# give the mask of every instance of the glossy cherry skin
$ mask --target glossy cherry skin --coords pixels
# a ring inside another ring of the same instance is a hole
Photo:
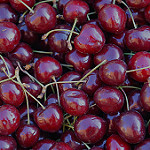
[[[18,15],[17,14],[12,8],[9,4],[8,4],[2,3],[4,4],[0,4],[0,22],[6,21],[10,22],[17,23],[18,19]]]
[[[44,139],[39,141],[32,147],[32,150],[37,150],[50,149],[55,142],[55,141],[48,139]]]
[[[108,62],[103,65],[99,68],[99,74],[101,79],[105,84],[117,86],[121,85],[125,80],[126,72],[127,65],[126,65],[124,61],[115,59],[115,60],[108,61]]]
[[[88,111],[89,107],[88,100],[88,96],[81,90],[73,88],[71,88],[65,91],[61,94],[60,101],[61,105],[65,112],[66,112],[71,115],[76,116],[80,116],[84,114]]]
[[[0,135],[7,135],[11,134],[16,131],[16,130],[19,126],[20,122],[20,116],[19,112],[14,106],[8,105],[2,105],[0,108]]]
[[[69,130],[67,131],[66,131],[62,134],[61,139],[62,142],[66,143],[74,150],[83,150],[85,147],[83,143],[76,137],[73,131]]]
[[[53,103],[56,104],[58,104],[58,99],[56,94],[50,94],[47,98],[45,102],[44,103],[45,106],[47,106]]]
[[[80,117],[79,117],[74,126],[74,131],[77,137],[82,141],[88,143],[95,143],[101,140],[105,134],[106,132],[107,127],[106,122],[107,121],[105,121],[101,118],[97,116],[93,115],[84,115]]]
[[[73,150],[69,145],[63,142],[57,142],[53,144],[53,146],[48,150]]]
[[[45,33],[49,31],[50,30],[55,27],[56,23],[56,14],[54,8],[50,5],[46,3],[42,3],[40,4],[39,4],[35,7],[34,12],[35,13],[30,12],[25,18],[25,22],[27,26],[30,30],[35,32],[38,33]]]
[[[17,0],[9,0],[9,1],[11,5],[16,11],[21,12],[25,12],[27,9],[28,11],[27,7]],[[25,4],[29,6],[30,8],[33,7],[34,3],[35,5],[35,0],[22,0]]]
[[[46,84],[50,82],[53,77],[57,77],[56,78],[60,76],[62,73],[62,68],[59,62],[55,59],[51,57],[47,56],[41,58],[35,63],[34,72],[35,76],[37,79],[38,80],[42,83]]]
[[[58,105],[54,104],[52,104],[48,105],[43,111],[40,107],[34,114],[34,119],[36,123],[39,127],[41,130],[49,132],[54,132],[58,131],[61,127],[63,122],[63,114],[61,109]]]
[[[135,70],[141,68],[147,67],[150,66],[150,54],[148,52],[142,51],[144,52],[138,52],[133,56],[132,57],[129,61],[128,66],[128,70]],[[150,72],[150,68],[146,68],[148,69],[144,69],[137,71],[136,71],[129,73],[130,77],[131,77],[135,80],[139,82],[146,82],[149,76]]]
[[[105,44],[101,51],[98,53],[94,55],[94,64],[97,65],[103,61],[106,60],[110,61],[116,59],[123,59],[123,51],[117,46],[113,44]]]
[[[131,144],[141,143],[140,142],[144,140],[145,134],[145,126],[144,121],[140,113],[136,111],[127,111],[129,112],[124,112],[117,118],[116,123],[116,128],[119,135],[127,142]]]
[[[92,64],[92,56],[88,54],[84,54],[76,50],[71,50],[73,51],[68,52],[65,57],[66,62],[69,64],[73,65],[74,69],[78,72],[84,73],[82,72],[85,72],[88,68],[89,70]]]
[[[64,7],[67,3],[68,2],[71,0],[59,0],[58,3],[58,10],[61,12],[63,12],[63,9]]]
[[[17,144],[14,138],[10,136],[0,136],[0,149],[3,150],[16,150],[17,148]]]
[[[150,49],[150,44],[149,40],[150,34],[150,27],[146,25],[144,26],[142,26],[136,29],[132,29],[127,31],[124,38],[125,46],[126,44],[127,48],[131,50],[136,52],[141,51],[149,51]]]
[[[8,22],[0,22],[0,52],[2,53],[6,53],[12,51],[16,46],[19,43],[20,39],[20,32],[16,25],[14,23]]]
[[[69,23],[73,23],[76,18],[77,18],[78,25],[79,24],[83,24],[85,23],[87,19],[87,15],[89,12],[89,7],[87,3],[83,1],[78,0],[74,0],[72,1],[68,1],[66,5],[65,5],[63,10],[63,14],[65,21]]]
[[[150,23],[150,5],[148,5],[145,9],[144,14],[145,18],[148,23]]]
[[[122,93],[117,89],[112,87],[106,86],[104,87],[102,87],[97,90],[94,94],[94,100],[95,102],[102,111],[107,114],[115,114],[119,111],[120,111],[123,106],[124,102],[124,97]]]
[[[144,140],[142,142],[136,146],[134,150],[149,150],[150,144],[150,139],[149,138]]]
[[[85,24],[82,28],[82,29],[79,35],[75,37],[74,41],[74,45],[77,50],[82,53],[93,54],[97,53],[101,50],[105,43],[105,38],[104,34],[100,28],[96,25],[92,24]]]
[[[122,140],[120,136],[118,135],[113,134],[113,135],[110,136],[107,140],[106,145],[106,149],[109,150],[131,150],[131,148],[129,144],[123,140]]]
[[[8,72],[6,68],[5,64],[1,58],[0,59],[0,69],[1,67],[0,72],[0,81],[4,79],[8,78],[2,69],[3,68],[5,68],[7,75],[8,73]],[[13,65],[11,61],[5,57],[3,57],[6,63],[10,73],[10,77],[14,76],[15,74],[15,70]]]
[[[81,74],[75,71],[70,71],[68,72],[67,72],[64,74],[62,76],[59,80],[60,82],[63,81],[79,81],[81,77]],[[77,87],[74,85],[76,84],[65,83],[67,84],[63,83],[65,84],[61,84],[57,85],[59,86],[59,89],[61,93],[67,90],[68,89]]]
[[[39,128],[33,125],[25,124],[27,125],[22,125],[17,129],[16,134],[16,138],[20,146],[24,148],[27,148],[32,146],[37,142],[40,135],[40,131]]]
[[[126,24],[127,18],[125,13],[123,9],[120,7],[116,5],[112,4],[108,4],[106,5],[100,10],[98,14],[98,18],[101,24],[102,28],[106,31],[111,33],[118,34],[124,31]]]
[[[33,54],[31,47],[27,44],[22,42],[23,43],[19,43],[15,48],[15,49],[8,54],[9,59],[16,64],[17,61],[20,62],[21,65],[25,65],[29,64],[32,60]]]
[[[20,106],[23,102],[25,98],[23,90],[21,86],[11,81],[6,81],[0,84],[0,96],[1,100],[7,104],[8,104],[12,105],[16,107]]]

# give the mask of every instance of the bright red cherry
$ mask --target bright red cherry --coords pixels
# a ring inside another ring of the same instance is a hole
[[[3,53],[11,52],[16,46],[19,43],[21,34],[20,33],[20,32],[16,25],[10,22],[0,22],[0,52]]]
[[[53,146],[48,150],[73,150],[69,145],[63,142],[57,142],[53,144]]]
[[[136,146],[134,150],[149,150],[150,146],[150,138],[143,140],[141,143]]]
[[[148,21],[150,24],[150,5],[148,5],[145,9],[144,13],[146,21]]]
[[[79,117],[74,126],[74,131],[77,137],[82,141],[88,143],[95,143],[101,140],[105,134],[106,132],[107,127],[106,122],[107,121],[105,121],[101,118],[97,116],[93,115],[84,115],[80,117]]]
[[[93,54],[97,53],[101,50],[105,43],[105,38],[104,34],[100,28],[96,25],[92,24],[85,24],[82,28],[81,32],[80,33],[74,40],[74,45],[77,50],[82,53]]]
[[[54,8],[50,5],[46,3],[43,3],[39,4],[35,7],[34,12],[35,13],[30,12],[27,15],[25,19],[25,22],[27,26],[30,30],[35,32],[38,33],[45,33],[49,31],[50,30],[55,27],[56,23],[56,14]]]
[[[123,9],[120,7],[116,5],[112,4],[108,4],[106,5],[100,10],[98,14],[98,18],[103,29],[108,32],[116,34],[118,34],[124,31],[125,29],[127,18],[125,13]]]
[[[53,103],[58,104],[58,99],[56,94],[50,94],[47,98],[45,102],[44,103],[45,106],[47,106]]]
[[[8,135],[14,133],[19,126],[20,122],[20,116],[19,112],[14,106],[8,105],[2,105],[0,108],[0,135]]]

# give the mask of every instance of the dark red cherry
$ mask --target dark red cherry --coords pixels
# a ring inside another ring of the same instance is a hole
[[[44,103],[45,106],[47,106],[53,103],[56,104],[58,104],[58,99],[56,94],[50,94],[47,98],[45,102]]]
[[[61,94],[60,101],[61,105],[65,112],[66,112],[71,115],[76,116],[80,116],[84,114],[88,111],[89,107],[88,100],[88,96],[82,91],[78,89],[72,88],[69,89],[65,91]]]
[[[63,53],[53,52],[52,57],[56,59],[61,63],[65,63],[65,57],[66,53]]]
[[[104,46],[100,52],[94,55],[94,64],[97,65],[103,61],[106,60],[110,61],[116,59],[123,59],[124,55],[123,57],[123,51],[117,46],[113,44],[108,44],[104,45]]]
[[[11,5],[15,10],[19,12],[23,12],[29,9],[19,1],[17,0],[9,0],[9,1]],[[22,2],[23,2],[31,8],[31,6],[32,8],[35,3],[35,0],[22,0]]]
[[[86,71],[88,69],[90,69],[92,63],[92,59],[91,55],[87,54],[84,54],[76,50],[71,50],[73,51],[68,52],[65,57],[66,62],[69,64],[73,65],[74,69],[79,72],[83,72],[82,73]]]
[[[93,147],[89,150],[105,150],[99,147],[93,146],[95,147]]]
[[[2,105],[0,108],[0,135],[8,135],[14,133],[19,126],[20,122],[20,116],[19,112],[14,106],[8,105]]]
[[[67,3],[68,2],[71,0],[59,0],[58,3],[58,9],[61,13],[62,12],[64,7]]]
[[[20,32],[16,25],[14,23],[8,22],[0,22],[0,52],[3,53],[11,52],[16,46],[19,43],[20,39]]]
[[[141,143],[136,146],[134,150],[149,150],[150,146],[150,138],[143,140]]]
[[[68,71],[70,72],[66,72],[65,74],[61,75],[63,76],[59,79],[60,83],[62,81],[79,81],[81,77],[81,74],[77,73],[79,72],[72,71]],[[67,83],[63,83],[65,84],[59,84],[59,89],[61,93],[67,90],[68,89],[75,87],[74,88],[76,87],[75,84]]]
[[[69,130],[67,131],[66,131],[62,134],[61,139],[62,142],[66,143],[74,150],[83,150],[85,147],[83,143],[76,137],[73,131]]]
[[[0,5],[0,22],[6,21],[10,22],[17,23],[18,19],[18,15],[17,14],[12,8],[10,5],[3,3],[1,4]]]
[[[36,126],[27,124],[25,125],[23,125],[19,126],[19,127],[16,132],[16,137],[17,141],[21,147],[26,148],[33,146],[38,140],[40,135],[40,131]]]
[[[117,118],[116,123],[116,128],[119,135],[127,142],[131,144],[134,144],[139,143],[144,140],[145,134],[145,126],[144,121],[140,113],[136,111],[128,111],[123,113]]]
[[[107,114],[115,114],[119,111],[120,111],[123,106],[124,102],[124,97],[122,93],[117,89],[112,87],[106,86],[104,87],[102,87],[97,90],[94,94],[94,100],[95,102],[102,111]]]
[[[16,150],[17,148],[17,144],[14,138],[10,136],[0,136],[0,149],[3,150]]]
[[[53,144],[53,146],[48,150],[73,150],[69,145],[63,142],[57,142]]]
[[[150,24],[150,5],[149,5],[145,8],[144,13],[146,21],[148,21]]]
[[[144,52],[138,52],[133,56],[132,57],[129,61],[128,66],[128,70],[135,70],[141,68],[142,68],[150,66],[150,53],[148,52],[142,51]],[[146,68],[148,69],[144,69],[137,71],[131,72],[129,73],[130,77],[131,77],[135,80],[139,82],[146,82],[150,74],[150,68]]]
[[[113,135],[110,136],[107,140],[106,145],[106,149],[109,150],[131,150],[131,148],[129,144],[123,140],[122,140],[120,136],[118,135],[113,134]]]
[[[27,26],[30,30],[35,32],[38,33],[45,33],[49,31],[50,30],[55,27],[56,23],[56,14],[54,8],[50,5],[46,3],[43,3],[39,4],[35,7],[34,12],[35,13],[30,12],[27,15],[25,19],[25,22]]]
[[[127,48],[131,50],[132,51],[138,52],[139,51],[149,51],[150,49],[150,44],[149,40],[150,34],[150,27],[146,25],[144,26],[142,26],[136,29],[132,29],[127,31],[124,38],[125,46],[126,44]]]
[[[57,77],[56,78],[60,76],[62,73],[62,68],[59,62],[55,59],[51,57],[46,56],[41,58],[35,63],[34,72],[35,76],[37,79],[38,80],[41,82],[45,84],[50,82],[53,77]]]
[[[16,107],[20,106],[23,102],[25,98],[23,90],[21,86],[11,81],[6,81],[0,84],[0,96],[1,100],[7,104],[8,104],[12,105]]]
[[[104,34],[100,28],[96,25],[92,24],[85,24],[82,28],[81,32],[80,33],[74,40],[74,45],[77,50],[82,53],[94,54],[99,52],[101,50],[105,43],[105,38]]]
[[[74,131],[77,137],[82,141],[88,143],[95,143],[101,140],[105,134],[106,132],[107,127],[106,122],[107,121],[105,121],[101,118],[97,116],[93,115],[84,115],[80,117],[79,117],[74,126]]]
[[[118,34],[124,31],[125,29],[127,18],[125,13],[123,9],[120,7],[116,5],[112,4],[108,4],[106,5],[100,10],[98,14],[98,18],[103,29],[108,32],[116,34]]]
[[[0,69],[1,67],[0,72],[0,81],[4,79],[8,78],[4,72],[3,69],[5,70],[8,75],[8,72],[6,68],[5,64],[1,58],[0,59]],[[6,63],[9,70],[9,74],[10,72],[9,76],[11,77],[15,75],[15,70],[11,61],[5,57],[4,58],[4,59]]]
[[[146,7],[150,2],[149,0],[139,0],[141,1],[133,0],[126,0],[127,5],[130,7],[132,7],[136,9],[140,9]]]
[[[63,10],[63,14],[65,21],[69,23],[73,23],[76,18],[77,18],[78,25],[79,24],[83,24],[85,23],[87,19],[87,15],[89,12],[89,7],[87,3],[83,1],[79,0],[72,0],[74,1],[70,0],[72,1],[68,1],[66,5],[64,6]]]
[[[21,42],[23,43],[19,43],[15,48],[15,49],[8,54],[8,58],[15,64],[17,63],[15,62],[20,62],[21,65],[26,65],[30,63],[32,59],[33,55],[33,53],[31,48],[28,44]]]
[[[8,3],[10,1],[8,0],[0,0],[0,3]]]
[[[127,66],[124,61],[115,59],[115,60],[108,61],[108,62],[103,65],[99,68],[99,74],[101,79],[105,84],[117,86],[121,85],[125,80]]]
[[[54,104],[52,104],[48,105],[43,111],[40,107],[34,114],[34,119],[36,123],[39,127],[41,130],[49,132],[54,132],[58,131],[61,127],[63,122],[63,114],[61,109],[58,105]]]
[[[53,145],[55,142],[55,141],[48,139],[44,139],[39,141],[32,147],[32,150],[41,150],[45,149],[49,150]]]

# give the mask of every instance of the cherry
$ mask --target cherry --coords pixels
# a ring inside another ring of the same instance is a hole
[[[127,31],[124,38],[125,46],[126,44],[127,48],[131,50],[136,52],[141,51],[149,51],[150,49],[150,44],[149,40],[150,32],[150,27],[146,25],[144,26],[142,26],[136,29],[132,29]]]
[[[144,140],[142,142],[136,146],[134,150],[148,150],[150,146],[150,139],[149,138]]]
[[[17,148],[17,144],[14,138],[10,136],[0,136],[0,149],[3,150],[16,150]]]
[[[110,136],[107,140],[106,145],[106,149],[109,150],[131,150],[131,149],[130,145],[126,142],[122,140],[120,136],[114,134]]]
[[[73,150],[69,145],[63,142],[57,142],[53,144],[53,146],[48,150]]]
[[[99,74],[101,79],[105,84],[118,86],[122,84],[125,80],[126,70],[127,67],[124,61],[115,59],[115,60],[108,61],[108,62],[103,65],[99,68]]]
[[[6,81],[0,84],[0,96],[1,100],[7,104],[8,104],[12,105],[16,107],[20,106],[23,102],[25,97],[24,94],[23,90],[21,86],[11,81]]]
[[[74,1],[70,0],[72,1],[68,1],[64,7],[63,10],[63,14],[65,21],[69,23],[73,23],[75,20],[76,19],[77,19],[77,23],[79,24],[83,24],[85,23],[87,19],[87,15],[89,12],[89,7],[87,3],[83,1],[77,0],[72,0]]]
[[[17,14],[12,8],[10,5],[3,3],[1,4],[0,5],[0,22],[6,21],[10,22],[17,23],[18,19],[18,15]]]
[[[0,69],[1,67],[0,72],[0,81],[5,79],[8,78],[4,72],[3,69],[4,69],[9,76],[12,77],[15,75],[15,70],[11,61],[5,57],[3,57],[4,61],[3,61],[1,57],[0,59]],[[5,64],[6,63],[8,70],[6,68]],[[9,74],[8,72],[9,69]],[[5,63],[4,62],[5,60]]]
[[[2,105],[0,108],[0,135],[8,135],[14,133],[19,126],[20,122],[20,116],[19,112],[14,106],[8,105]]]
[[[19,127],[16,132],[16,138],[18,142],[21,147],[27,148],[32,146],[37,142],[40,135],[40,131],[36,126],[27,124],[28,125],[23,125],[19,126]]]
[[[84,71],[90,68],[92,63],[92,59],[91,55],[87,54],[84,54],[80,52],[75,49],[76,50],[73,50],[67,53],[65,57],[66,62],[69,64],[73,65],[74,69],[79,72],[86,72]]]
[[[8,0],[0,0],[0,3],[8,3],[10,1]]]
[[[58,3],[58,10],[61,12],[63,12],[63,9],[64,7],[67,3],[68,2],[71,0],[59,0]]]
[[[66,112],[71,115],[76,116],[80,116],[84,114],[88,111],[89,107],[88,102],[88,97],[83,91],[73,88],[71,88],[65,91],[61,94],[60,101],[61,105],[65,112]]]
[[[62,73],[62,68],[59,62],[55,59],[51,57],[46,56],[41,58],[35,63],[34,72],[35,76],[40,82],[45,84],[50,82],[53,77],[57,77],[56,78],[60,76]]]
[[[135,70],[141,68],[147,67],[150,66],[150,54],[148,52],[144,51],[142,52],[138,52],[133,56],[132,57],[129,61],[128,65],[128,69],[131,70]],[[128,74],[135,80],[139,82],[146,82],[149,76],[150,72],[150,68],[146,68],[148,69],[144,69],[137,71],[135,71]]]
[[[37,150],[50,149],[55,142],[55,141],[48,139],[44,139],[39,141],[32,147],[32,150]]]
[[[30,12],[25,18],[25,22],[27,26],[30,30],[35,32],[38,33],[45,33],[49,31],[50,30],[55,27],[56,23],[56,14],[54,8],[50,5],[46,3],[42,3],[40,4],[39,4],[35,7],[34,12],[35,13]]]
[[[127,142],[133,144],[139,143],[144,140],[145,134],[145,128],[144,121],[140,113],[136,111],[130,111],[126,112],[121,113],[121,115],[117,118],[116,123],[116,128],[119,135]]]
[[[24,5],[18,0],[9,0],[9,1],[11,5],[15,10],[19,12],[23,12],[27,10],[28,8]],[[34,3],[35,5],[35,0],[21,0],[21,1],[30,7],[33,7]]]
[[[103,61],[106,60],[110,61],[116,59],[121,59],[119,60],[123,59],[123,51],[117,46],[113,44],[105,44],[101,51],[98,53],[94,55],[94,64],[97,65]]]
[[[63,122],[63,114],[60,107],[58,105],[54,104],[52,104],[48,105],[43,111],[40,107],[34,114],[34,119],[36,123],[39,127],[41,130],[49,132],[54,132],[58,131],[61,127]]]
[[[16,25],[10,22],[0,22],[0,52],[3,53],[11,52],[16,46],[19,43],[20,39],[20,32]]]
[[[79,35],[75,37],[74,41],[74,45],[77,50],[82,53],[93,54],[97,53],[101,50],[105,43],[105,37],[102,31],[97,25],[91,24],[85,24],[82,28],[82,29]]]
[[[106,132],[107,127],[106,122],[107,121],[105,121],[101,118],[97,116],[93,115],[84,115],[80,117],[79,117],[76,122],[74,126],[74,131],[77,137],[82,141],[88,143],[95,143],[101,140],[102,139]]]
[[[150,24],[150,5],[148,5],[145,9],[144,13],[146,21],[148,21]]]
[[[57,95],[55,94],[50,94],[47,98],[45,102],[44,103],[45,106],[47,106],[53,103],[55,104],[59,104],[58,103]]]
[[[108,4],[106,5],[100,10],[98,14],[98,18],[101,24],[102,28],[108,32],[116,34],[118,34],[124,31],[125,29],[125,27],[127,19],[126,15],[123,9],[118,6],[114,4]]]
[[[104,150],[104,149],[97,147],[93,147],[89,150]]]

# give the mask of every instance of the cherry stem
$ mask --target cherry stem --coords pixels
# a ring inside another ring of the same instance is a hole
[[[127,111],[131,110],[130,109],[129,106],[129,102],[126,94],[122,87],[119,86],[120,89],[123,93],[125,97],[127,107]]]
[[[74,31],[76,25],[78,21],[78,20],[79,19],[75,18],[72,28],[67,41],[68,45],[68,47],[71,51],[72,50],[72,46],[70,40],[71,42],[71,38]]]
[[[91,12],[87,14],[88,16],[91,15],[96,14],[96,12]]]
[[[146,66],[148,67],[145,67],[137,69],[131,70],[127,70],[126,73],[132,73],[130,72],[140,71],[141,70],[150,68],[150,66]]]
[[[127,4],[123,1],[120,2],[128,9],[128,10],[130,14],[135,30],[137,27],[137,25],[136,25],[131,11]]]
[[[90,21],[90,18],[88,14],[87,15],[87,20]]]
[[[55,91],[53,85],[49,85],[51,86],[51,91],[52,89],[53,94],[55,94]]]
[[[33,9],[32,9],[25,3],[21,0],[18,0],[19,2],[23,4],[27,9],[28,7],[28,10],[32,13],[34,13]]]
[[[113,0],[112,4],[115,4],[115,1],[117,0]]]
[[[41,3],[52,2],[55,0],[44,0],[46,1],[41,1],[35,4],[34,6],[36,6]]]
[[[148,127],[150,122],[150,120],[149,120],[146,125],[146,127]]]
[[[88,150],[92,149],[87,145],[87,143],[82,142],[86,147]]]
[[[73,131],[74,129],[74,127],[70,125],[66,124],[64,125],[72,129]]]
[[[91,108],[97,105],[95,104],[92,105],[88,107]]]
[[[53,52],[49,52],[43,51],[33,50],[34,53],[38,53],[47,54],[53,54]]]
[[[16,78],[16,76],[13,76],[15,77],[5,79],[0,81],[0,84],[7,81],[12,80]]]
[[[65,117],[64,120],[66,120],[70,118],[71,117],[73,116],[71,115],[69,115]]]
[[[64,20],[64,19],[63,15],[59,14],[57,15],[56,16],[57,19],[61,19]]]
[[[28,12],[28,10],[24,12],[20,17],[18,23],[22,23],[24,19],[24,17]]]
[[[71,33],[73,31],[66,29],[53,29],[55,30],[51,30],[45,34],[41,37],[41,40],[45,40],[49,35],[50,34],[54,32],[61,31],[66,31]],[[73,32],[74,34],[79,35],[79,33],[74,31]]]
[[[30,124],[30,117],[29,106],[29,102],[28,97],[26,92],[24,92],[26,98],[26,102],[27,112],[27,116],[28,120],[27,124],[31,125]]]
[[[118,87],[125,88],[130,88],[137,89],[141,90],[141,88],[134,86],[120,86]]]
[[[102,65],[106,63],[108,61],[106,60],[105,60],[100,63],[90,71],[84,76],[80,79],[78,83],[75,84],[77,85],[83,80],[88,77],[88,76]]]
[[[124,55],[131,55],[132,56],[136,54],[131,53],[124,53]]]
[[[65,64],[60,64],[64,67],[69,67],[73,68],[73,65]]]

